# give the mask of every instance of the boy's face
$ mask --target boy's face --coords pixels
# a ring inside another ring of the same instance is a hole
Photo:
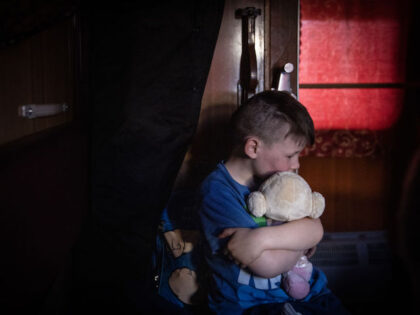
[[[306,145],[306,141],[297,141],[296,137],[289,136],[267,146],[264,142],[260,142],[259,149],[257,157],[254,161],[254,175],[262,179],[264,179],[277,172],[289,171],[293,171],[299,168],[299,155]]]

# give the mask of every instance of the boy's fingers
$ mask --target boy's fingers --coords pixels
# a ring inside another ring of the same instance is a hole
[[[219,234],[218,238],[224,238],[232,235],[235,231],[233,228],[229,228],[225,229],[221,234]]]
[[[228,259],[232,261],[239,266],[240,266],[240,268],[244,269],[248,266],[247,265],[240,262],[239,260],[235,259],[229,251],[230,250],[226,249],[223,252],[223,253]]]
[[[229,258],[237,265],[241,267],[241,268],[245,268],[245,265],[243,264],[238,260],[231,256]]]
[[[305,254],[307,257],[308,258],[310,258],[315,254],[316,250],[316,246],[313,247],[307,250]]]
[[[241,265],[241,264],[238,260],[234,258],[227,248],[226,248],[223,253],[228,259],[232,261],[236,264]]]

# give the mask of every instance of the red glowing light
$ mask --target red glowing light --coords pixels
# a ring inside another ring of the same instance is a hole
[[[358,0],[321,0],[301,0],[301,20],[299,84],[361,84],[403,83],[405,79],[405,52],[406,26],[404,20],[406,7],[404,1]],[[369,88],[361,89],[349,88],[307,89],[303,86],[299,91],[299,98],[308,108],[314,119],[317,129],[387,129],[397,120],[401,110],[404,94],[402,89],[394,88]]]

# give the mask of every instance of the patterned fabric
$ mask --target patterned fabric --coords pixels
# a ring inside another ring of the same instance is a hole
[[[178,191],[173,193],[167,206],[163,211],[156,241],[156,248],[153,257],[153,264],[155,276],[154,281],[159,295],[179,307],[184,308],[188,305],[204,304],[206,299],[206,269],[200,244],[201,240],[196,212],[196,191],[184,190],[186,191]]]
[[[381,141],[379,132],[370,130],[316,130],[315,143],[310,147],[305,148],[301,156],[332,157],[347,157],[345,158],[354,157],[358,158],[369,157],[380,157],[384,152],[384,148]]]

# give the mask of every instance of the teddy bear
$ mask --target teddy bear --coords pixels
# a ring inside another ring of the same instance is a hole
[[[321,216],[325,208],[325,199],[319,192],[313,192],[307,182],[299,175],[293,172],[279,172],[272,175],[263,182],[257,191],[252,192],[248,198],[248,210],[256,217],[266,216],[266,218],[274,220],[277,224],[306,217],[317,218]],[[306,256],[302,256],[291,270],[283,274],[283,279],[282,283],[283,287],[290,296],[296,299],[302,299],[309,293],[310,289],[309,281],[311,277],[313,268],[312,263],[308,260]]]

